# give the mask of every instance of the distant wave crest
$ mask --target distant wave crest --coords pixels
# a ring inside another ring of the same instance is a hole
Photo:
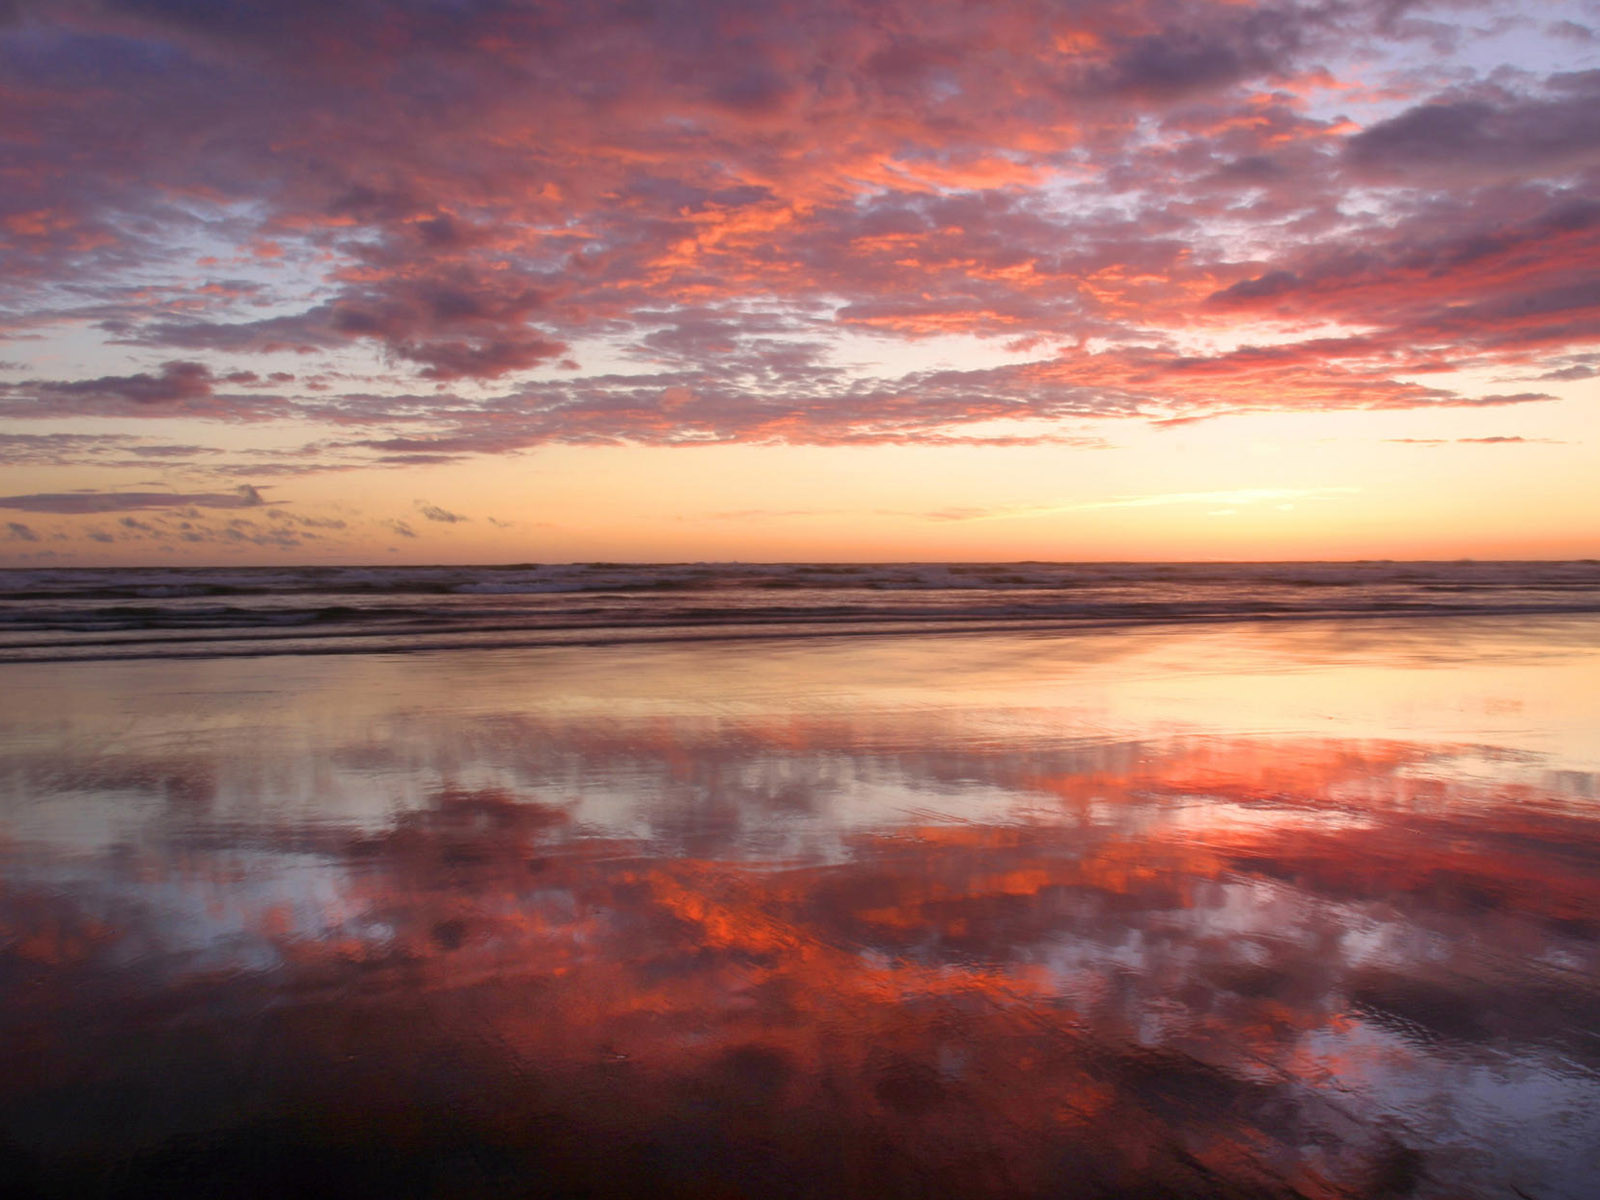
[[[1277,619],[1600,613],[1600,561],[1554,562],[1169,563],[689,564],[532,564],[496,567],[382,567],[61,569],[0,571],[0,661],[54,661],[85,658],[395,651],[453,647],[716,637],[817,635],[1098,624]]]

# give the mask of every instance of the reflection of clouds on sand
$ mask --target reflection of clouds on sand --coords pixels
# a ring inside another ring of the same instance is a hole
[[[729,649],[664,653],[605,709],[589,702],[649,656],[515,655],[480,662],[474,691],[381,690],[398,676],[385,663],[272,664],[241,690],[104,696],[69,720],[37,679],[4,767],[0,966],[8,981],[0,1110],[22,1165],[65,1188],[102,1169],[149,1188],[177,1178],[223,1180],[247,1161],[277,1180],[297,1160],[366,1190],[429,1176],[485,1195],[518,1194],[531,1170],[563,1190],[626,1194],[834,1194],[1310,1196],[1503,1192],[1579,1197],[1600,1134],[1600,1057],[1592,1038],[1600,964],[1600,828],[1592,821],[1592,777],[1525,745],[1474,737],[1472,699],[1505,678],[1457,670],[1454,738],[1353,736],[1386,701],[1344,710],[1341,731],[1221,735],[1203,709],[1187,727],[1113,738],[1061,699],[1096,692],[1124,725],[1140,710],[1088,654],[1069,672],[1041,638],[924,646],[928,678],[972,688],[912,687],[915,647],[903,643],[888,684],[864,683],[827,654],[744,646],[746,675]],[[1149,637],[1133,678],[1161,678]]]

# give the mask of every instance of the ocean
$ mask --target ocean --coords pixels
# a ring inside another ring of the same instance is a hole
[[[1472,615],[1513,617],[1600,612],[1600,561],[1544,562],[797,564],[589,564],[482,567],[389,567],[65,569],[0,570],[0,661],[65,660],[101,657],[259,655],[481,648],[678,639],[910,633],[1231,621]]]
[[[1273,1198],[1589,1198],[1600,1158],[1600,563],[1371,563],[1341,564],[623,565],[6,571],[0,579],[0,1195],[23,1197],[374,1195],[437,1197]]]

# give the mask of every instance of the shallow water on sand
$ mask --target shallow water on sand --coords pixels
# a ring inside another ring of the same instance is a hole
[[[1550,616],[964,635],[0,666],[0,1190],[9,1195],[874,1196],[1590,1196],[1600,1156],[1600,619]]]

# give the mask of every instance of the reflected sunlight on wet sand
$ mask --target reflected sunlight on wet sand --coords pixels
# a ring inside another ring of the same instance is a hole
[[[0,668],[0,1185],[8,1195],[788,1196],[1585,1197],[1600,1166],[1600,619],[1551,617],[1519,623],[1479,619],[455,652],[416,655],[7,665]]]

